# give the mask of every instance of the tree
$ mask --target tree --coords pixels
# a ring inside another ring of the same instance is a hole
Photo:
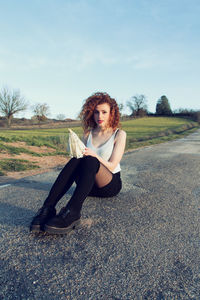
[[[63,120],[67,117],[65,115],[61,113],[62,114],[58,114],[56,118],[58,120]]]
[[[142,95],[136,95],[131,98],[131,100],[127,101],[127,105],[128,107],[131,111],[131,116],[142,116],[146,115],[147,111],[147,100],[145,95],[141,94]]]
[[[50,109],[48,105],[49,104],[43,103],[38,103],[33,106],[33,111],[35,116],[39,122],[40,123],[41,121],[45,121],[46,120],[48,115],[50,114]]]
[[[168,98],[164,95],[157,101],[156,110],[156,114],[161,115],[172,115],[172,111],[170,106]]]
[[[5,87],[4,86],[0,92],[0,112],[6,117],[8,126],[9,128],[11,125],[12,119],[14,115],[15,114],[21,111],[23,111],[27,109],[28,104],[26,100],[21,96],[20,91],[21,90],[10,90],[9,88]]]
[[[122,116],[122,112],[124,108],[124,104],[123,103],[119,103],[118,108],[119,106],[119,111],[121,118]]]

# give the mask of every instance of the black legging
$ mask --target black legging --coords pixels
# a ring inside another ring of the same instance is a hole
[[[50,191],[48,196],[44,203],[44,206],[49,207],[55,207],[57,203],[63,196],[68,190],[75,181],[77,185],[76,188],[72,196],[67,205],[67,208],[72,209],[76,211],[80,211],[82,207],[83,203],[87,196],[111,197],[116,195],[120,190],[122,186],[120,177],[120,173],[113,174],[111,182],[104,186],[100,188],[95,184],[95,176],[99,169],[101,165],[98,159],[94,157],[90,156],[86,156],[78,159],[77,158],[73,158],[67,163],[58,176]],[[108,172],[106,168],[104,169]]]

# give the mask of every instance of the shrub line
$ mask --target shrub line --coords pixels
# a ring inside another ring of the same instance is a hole
[[[192,123],[188,123],[190,124],[186,124],[176,129],[169,129],[165,131],[159,132],[153,135],[139,138],[133,139],[131,137],[130,141],[133,142],[141,142],[150,140],[158,138],[175,134],[181,134],[194,128],[198,128],[199,127]]]

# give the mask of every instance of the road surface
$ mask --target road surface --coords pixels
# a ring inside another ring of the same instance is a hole
[[[104,199],[90,197],[85,201],[82,213],[82,226],[68,235],[53,236],[45,234],[29,234],[29,224],[36,211],[40,207],[59,171],[34,176],[1,184],[0,189],[0,256],[1,260],[0,271],[0,299],[49,299],[185,299],[200,299],[200,158],[200,129],[198,131],[182,139],[150,147],[143,148],[125,154],[121,165],[122,169],[123,189],[117,197]],[[73,191],[74,186],[59,204],[58,209],[64,205]]]

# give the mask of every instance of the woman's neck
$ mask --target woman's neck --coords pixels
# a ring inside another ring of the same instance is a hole
[[[94,132],[104,134],[112,133],[113,132],[113,128],[111,127],[107,128],[109,127],[104,128],[100,127],[95,127],[93,130]]]

